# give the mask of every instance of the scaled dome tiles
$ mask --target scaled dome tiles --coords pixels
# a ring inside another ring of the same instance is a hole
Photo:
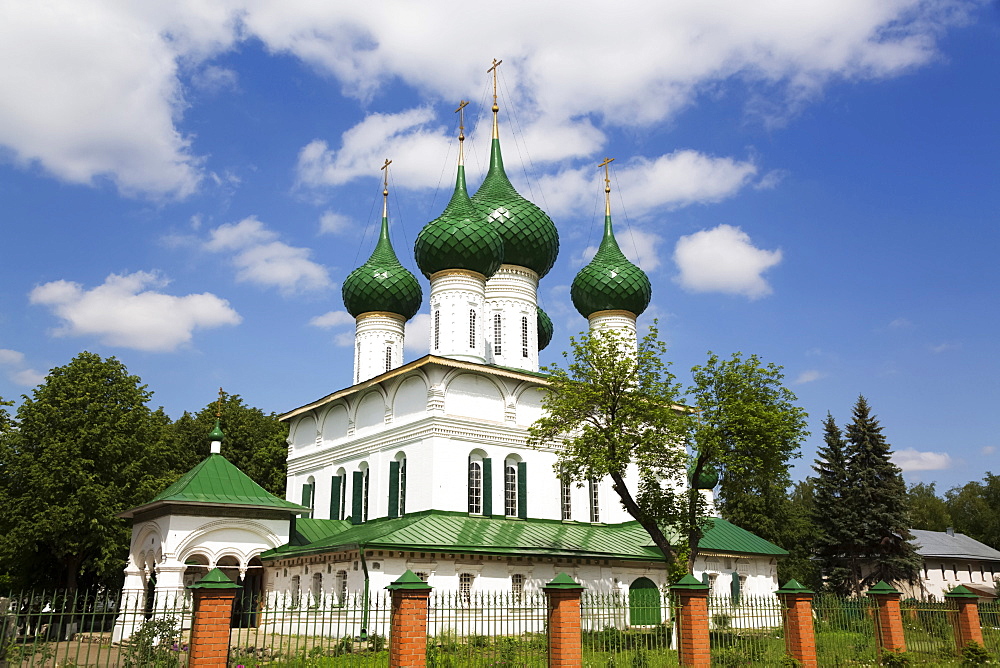
[[[498,139],[493,138],[490,168],[480,188],[471,200],[473,205],[499,233],[503,240],[503,263],[527,267],[542,277],[547,274],[554,264],[559,251],[559,239],[557,230],[553,222],[540,208],[517,193],[505,173]]]
[[[397,314],[408,320],[416,314],[422,304],[422,290],[414,275],[401,265],[391,245],[388,234],[388,220],[383,218],[380,236],[375,249],[366,263],[352,272],[343,283],[342,291],[343,301],[348,312],[355,318],[364,313],[381,311]]]
[[[651,285],[646,273],[628,260],[621,251],[614,236],[610,214],[605,218],[605,231],[600,247],[590,263],[579,272],[572,283],[571,294],[573,304],[585,318],[597,312],[611,310],[623,310],[638,316],[648,307],[651,299]]]
[[[477,272],[488,278],[496,272],[505,259],[503,241],[498,233],[473,206],[467,193],[464,166],[459,166],[455,190],[449,203],[442,214],[424,227],[417,237],[414,249],[416,261],[422,273],[429,278],[437,272],[449,269],[463,269]]]

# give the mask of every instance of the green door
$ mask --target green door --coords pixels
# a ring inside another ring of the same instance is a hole
[[[655,583],[646,577],[637,578],[629,587],[629,626],[649,626],[661,624],[660,593]]]

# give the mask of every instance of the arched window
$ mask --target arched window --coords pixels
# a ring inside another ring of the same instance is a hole
[[[342,467],[332,479],[331,486],[331,494],[330,519],[343,520],[346,514],[346,497],[347,479],[345,470]]]
[[[524,358],[529,358],[529,347],[528,320],[526,316],[522,316],[521,321],[522,354]]]
[[[342,606],[346,605],[347,595],[348,574],[346,570],[339,570],[336,575],[336,593],[338,605]]]
[[[513,600],[518,603],[522,601],[524,590],[525,576],[521,573],[515,573],[511,575],[511,587]]]
[[[469,314],[469,348],[476,349],[476,312],[474,309],[470,309]]]
[[[440,311],[435,309],[434,315],[433,338],[433,346],[435,353],[440,347]]]
[[[498,313],[493,316],[494,340],[493,346],[494,354],[498,356],[502,354],[502,316]]]
[[[316,572],[312,575],[312,579],[310,593],[310,607],[317,608],[321,606],[322,602],[322,581],[323,577],[321,572]]]
[[[589,484],[590,510],[590,520],[592,523],[596,523],[600,522],[600,509],[599,486],[599,481],[595,479],[590,479]]]
[[[471,458],[469,459],[468,478],[468,512],[471,514],[482,514],[482,461]]]
[[[292,608],[297,608],[300,604],[301,591],[300,590],[300,575],[295,575],[291,577],[290,584],[290,604]]]
[[[403,516],[405,512],[406,484],[406,458],[404,453],[398,453],[393,461],[390,462],[389,469],[389,499],[388,516],[392,518]]]
[[[310,476],[302,488],[302,498],[301,505],[312,511],[314,510],[315,494],[315,481],[314,477]],[[313,515],[311,511],[309,515]]]
[[[526,498],[526,464],[517,455],[506,458],[504,465],[504,501],[505,515],[509,517],[518,517],[523,519],[527,517]]]
[[[560,476],[559,480],[560,484],[561,510],[561,516],[562,520],[572,520],[572,504],[571,483],[567,476]]]
[[[475,575],[471,573],[461,573],[459,576],[459,594],[460,600],[463,604],[468,605],[471,603],[471,593]]]

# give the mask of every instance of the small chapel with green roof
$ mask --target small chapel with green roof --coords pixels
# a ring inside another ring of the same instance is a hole
[[[283,414],[289,430],[285,499],[268,494],[225,459],[223,433],[212,431],[213,454],[161,494],[125,515],[133,520],[133,543],[126,571],[126,588],[166,592],[179,590],[217,566],[252,594],[268,592],[341,598],[351,592],[384,588],[409,569],[435,588],[454,591],[525,591],[538,588],[563,571],[593,591],[611,593],[664,588],[668,580],[663,556],[638,524],[624,512],[607,479],[595,479],[579,487],[555,474],[556,448],[529,448],[528,429],[541,414],[547,378],[539,370],[539,352],[552,340],[552,320],[538,307],[538,286],[559,257],[559,233],[551,217],[517,192],[504,171],[495,94],[490,161],[486,177],[470,198],[466,181],[462,132],[453,194],[440,216],[426,224],[415,240],[415,262],[429,283],[430,332],[428,354],[408,363],[403,360],[405,325],[425,303],[420,283],[400,262],[390,241],[386,176],[380,234],[370,258],[345,278],[342,291],[345,308],[356,320],[352,384]],[[637,319],[650,303],[652,287],[644,271],[626,258],[615,239],[606,175],[604,234],[598,251],[572,282],[571,301],[593,332],[612,330],[635,342]],[[717,594],[768,594],[777,588],[777,561],[786,551],[720,518],[713,518],[693,570]],[[718,480],[704,475],[696,483],[708,496]]]

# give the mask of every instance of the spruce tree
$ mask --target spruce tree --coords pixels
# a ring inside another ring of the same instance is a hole
[[[855,521],[851,501],[853,492],[848,470],[847,444],[832,415],[828,414],[824,422],[824,446],[818,450],[814,466],[817,476],[812,479],[814,498],[812,509],[812,520],[817,530],[815,542],[817,560],[824,573],[827,588],[839,594],[846,595],[856,590],[853,584],[858,578],[853,577],[851,546]]]
[[[872,415],[867,400],[860,395],[853,411],[853,420],[846,430],[847,452],[847,472],[850,483],[850,504],[854,510],[846,515],[850,519],[853,538],[849,547],[856,593],[883,580],[889,583],[917,582],[922,561],[912,543],[913,535],[909,532],[910,520],[906,486],[899,468],[891,460],[891,447],[886,441],[878,420]]]

